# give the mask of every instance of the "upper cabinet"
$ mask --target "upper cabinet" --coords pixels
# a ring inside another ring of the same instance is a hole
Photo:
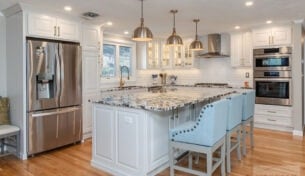
[[[252,42],[252,36],[251,32],[243,32],[241,33],[237,33],[231,34],[231,66],[234,67],[247,67],[252,66],[253,51]]]
[[[164,40],[154,39],[155,40],[145,43],[137,43],[137,48],[138,68],[141,69],[157,69],[164,68],[162,69],[181,68],[193,68],[198,66],[200,64],[196,64],[193,56],[193,52],[189,49],[189,43],[185,43],[185,45],[181,46],[167,46],[165,41]]]
[[[277,45],[290,45],[292,36],[291,38],[292,33],[291,26],[279,26],[277,27],[266,28],[254,29],[253,32],[253,46],[256,47],[263,47]]]
[[[63,19],[41,14],[32,13],[28,13],[27,20],[27,36],[39,37],[44,38],[58,39],[74,41],[79,41],[79,23],[74,21],[68,20]]]
[[[83,24],[82,29],[82,40],[81,45],[82,43],[82,49],[85,51],[89,51],[100,52],[101,44],[101,37],[100,32],[101,34],[100,28],[101,27],[87,24]]]

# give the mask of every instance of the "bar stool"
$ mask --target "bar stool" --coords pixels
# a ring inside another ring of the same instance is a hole
[[[174,169],[189,173],[199,175],[206,175],[211,176],[214,171],[221,165],[221,174],[224,176],[225,174],[225,140],[227,119],[228,105],[228,100],[223,99],[207,105],[203,107],[197,120],[195,121],[190,121],[171,129],[169,133],[170,137],[169,146],[169,152],[170,174],[172,176],[174,175]],[[192,160],[191,151],[199,153],[205,153],[207,161],[207,171],[203,172],[195,170],[192,170]],[[178,148],[189,151],[189,163],[188,168],[175,165],[174,150]],[[219,149],[220,151],[220,156],[216,158],[213,153]]]
[[[254,126],[254,115],[255,97],[255,91],[253,90],[249,90],[251,91],[244,92],[243,95],[243,106],[242,129],[242,150],[243,155],[246,155],[246,138],[249,134],[250,138],[250,144],[252,149],[254,146],[253,130]],[[246,127],[249,123],[250,126],[248,132],[246,128]]]
[[[230,173],[231,171],[231,152],[236,149],[237,150],[237,154],[238,160],[241,160],[241,149],[240,145],[241,139],[241,130],[242,114],[243,96],[240,94],[234,94],[227,98],[229,101],[228,115],[226,130],[227,130],[226,135],[226,154],[227,172]],[[233,134],[236,134],[236,140],[232,141]]]
[[[13,153],[8,150],[4,151],[5,147],[10,147],[15,149],[15,154],[18,158],[19,154],[20,144],[19,145],[20,139],[20,130],[17,126],[9,125],[0,125],[0,144],[1,152],[0,156],[5,156]]]

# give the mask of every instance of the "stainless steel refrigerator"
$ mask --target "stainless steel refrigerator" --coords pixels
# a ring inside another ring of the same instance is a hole
[[[81,104],[82,100],[82,91],[81,50],[78,43],[58,42],[38,39],[28,38],[26,43],[27,45],[27,128],[28,146],[27,151],[28,155],[32,155],[38,153],[76,142],[81,140],[82,130],[82,108]]]

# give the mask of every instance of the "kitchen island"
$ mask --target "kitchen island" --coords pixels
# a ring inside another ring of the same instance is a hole
[[[92,165],[97,168],[101,169],[115,175],[137,176],[154,175],[168,167],[168,135],[169,129],[186,121],[191,120],[195,120],[201,109],[204,104],[219,100],[222,97],[237,91],[235,89],[221,88],[182,87],[181,87],[164,87],[158,90],[149,90],[144,88],[134,91],[115,91],[104,94],[94,100],[93,113],[93,138]]]

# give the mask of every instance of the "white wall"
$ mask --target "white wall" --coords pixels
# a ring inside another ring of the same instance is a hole
[[[5,19],[0,13],[0,96],[6,96],[7,94],[6,88],[7,84],[6,71],[6,36],[6,26]]]

